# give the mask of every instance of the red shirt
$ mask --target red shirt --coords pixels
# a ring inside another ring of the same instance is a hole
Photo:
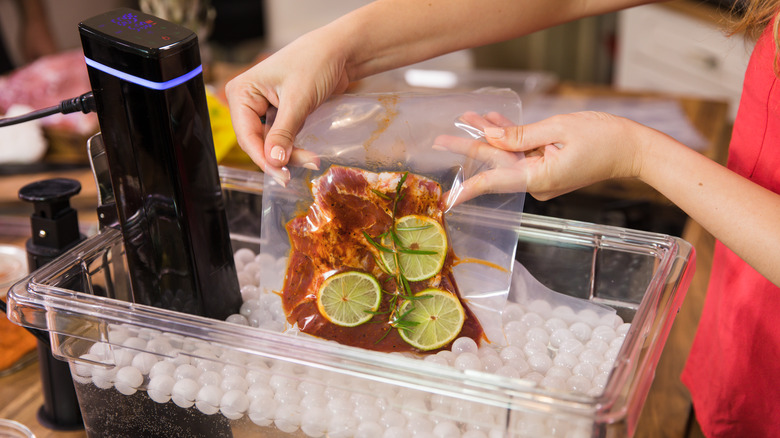
[[[708,290],[699,326],[682,378],[691,393],[696,414],[703,431],[709,437],[780,437],[780,290],[722,244],[717,241]],[[758,184],[780,194],[780,82],[774,72],[775,47],[771,24],[760,38],[752,54],[745,77],[739,110],[734,127],[729,151],[728,168]]]

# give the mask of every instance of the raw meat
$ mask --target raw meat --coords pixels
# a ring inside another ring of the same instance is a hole
[[[373,237],[386,232],[392,224],[392,209],[397,185],[404,173],[396,172],[375,173],[353,168],[333,166],[312,183],[313,203],[305,213],[288,222],[287,229],[291,244],[291,251],[282,294],[283,302],[288,321],[307,333],[346,344],[381,351],[414,351],[413,347],[405,343],[389,323],[387,314],[376,315],[367,323],[354,327],[343,327],[331,323],[318,312],[316,301],[316,294],[326,275],[338,272],[354,270],[370,273],[377,278],[385,291],[379,312],[388,310],[392,293],[396,292],[396,279],[382,270],[376,263],[379,252],[364,236],[364,232]],[[404,195],[397,204],[396,217],[414,214],[429,216],[443,224],[444,217],[441,203],[442,189],[435,181],[409,173],[401,191]],[[449,248],[442,270],[432,278],[410,284],[412,291],[417,292],[429,287],[437,287],[460,296],[452,275],[454,252]],[[460,334],[480,342],[483,336],[482,327],[463,302],[466,313],[466,321]]]

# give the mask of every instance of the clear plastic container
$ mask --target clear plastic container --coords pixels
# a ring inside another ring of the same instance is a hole
[[[613,307],[622,319],[631,323],[601,395],[591,396],[546,388],[531,380],[444,365],[399,354],[387,354],[340,345],[329,341],[127,303],[129,285],[121,235],[116,230],[105,230],[19,282],[9,291],[9,317],[18,324],[48,330],[54,355],[70,363],[89,436],[274,436],[314,437],[319,436],[544,437],[600,437],[632,435],[672,322],[680,307],[694,270],[694,247],[677,237],[525,214],[520,227],[517,259],[540,281],[554,290]],[[223,168],[221,172],[234,251],[259,249],[262,175]],[[499,224],[503,218],[476,211]]]

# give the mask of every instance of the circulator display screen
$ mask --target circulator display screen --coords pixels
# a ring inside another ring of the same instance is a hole
[[[111,20],[114,24],[131,30],[140,31],[152,28],[156,23],[152,19],[143,20],[133,13],[129,12],[124,14]]]
[[[172,46],[193,36],[193,32],[186,28],[157,17],[127,8],[108,12],[81,22],[80,27],[101,33],[113,40],[125,42],[151,49],[159,49]]]

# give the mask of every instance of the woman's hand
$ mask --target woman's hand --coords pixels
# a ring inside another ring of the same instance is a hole
[[[226,94],[231,111],[231,118],[239,144],[252,160],[284,186],[291,179],[287,164],[317,168],[320,162],[312,153],[293,147],[293,140],[309,114],[333,94],[343,92],[349,83],[344,60],[337,52],[327,50],[334,45],[317,44],[319,30],[302,37],[235,78],[226,85]],[[278,109],[270,126],[265,125],[261,118],[268,115],[273,106]]]
[[[605,179],[625,177],[639,177],[641,172],[643,147],[655,138],[664,134],[627,119],[604,113],[594,112],[582,112],[552,117],[529,125],[515,126],[503,116],[493,113],[482,116],[473,113],[462,116],[465,122],[483,131],[487,142],[442,136],[437,139],[434,148],[443,149],[466,155],[484,162],[490,162],[493,169],[479,174],[465,182],[456,202],[462,202],[484,193],[505,193],[525,190],[537,199],[546,200]]]

